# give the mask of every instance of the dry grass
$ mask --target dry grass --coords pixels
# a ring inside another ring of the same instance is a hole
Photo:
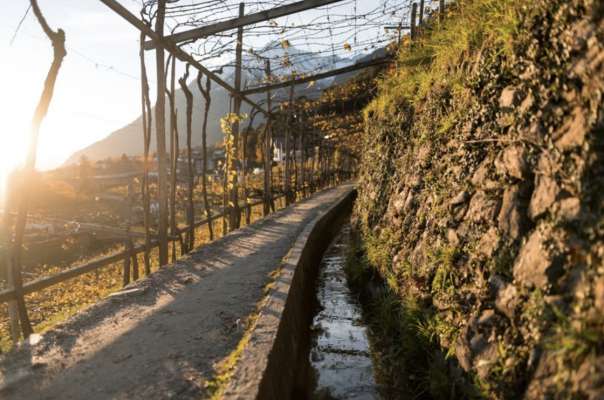
[[[34,331],[40,333],[67,319],[76,313],[97,302],[108,295],[121,289],[123,280],[123,265],[121,261],[95,271],[77,277],[26,296],[26,304]],[[0,303],[0,351],[8,351],[12,345],[9,328],[7,303]],[[72,266],[56,266],[45,265],[30,269],[26,281],[52,275]],[[199,247],[211,241],[207,224],[195,229],[195,248]],[[263,218],[263,205],[252,206],[251,223]],[[215,238],[223,237],[222,225],[222,218],[213,219],[213,226]],[[156,248],[150,252],[151,270],[156,271],[159,267],[158,249]],[[139,276],[144,278],[144,267],[143,252],[137,255],[139,267]],[[274,203],[277,210],[285,207],[284,201],[282,197]],[[181,253],[179,246],[175,243],[171,243],[168,254],[172,254],[172,246],[177,245],[177,255]],[[115,247],[108,250],[106,254],[122,251],[122,248]],[[245,225],[245,218],[242,218],[242,225]],[[84,263],[86,259],[79,262]]]
[[[455,97],[463,98],[466,94],[465,82],[468,75],[468,67],[473,61],[471,55],[479,55],[484,48],[494,48],[503,53],[508,54],[512,53],[513,41],[517,31],[522,2],[518,0],[463,0],[450,5],[447,11],[447,17],[441,22],[435,19],[431,21],[423,28],[424,32],[413,44],[406,38],[398,52],[396,66],[379,82],[379,94],[365,110],[366,117],[370,115],[379,120],[394,120],[402,103],[415,104],[422,101],[435,86],[447,87]]]

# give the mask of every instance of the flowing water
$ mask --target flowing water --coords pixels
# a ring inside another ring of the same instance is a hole
[[[366,328],[363,323],[361,306],[347,285],[346,273],[344,269],[350,244],[350,226],[345,226],[325,253],[321,262],[317,288],[318,310],[314,317],[311,333],[310,363],[314,371],[315,388],[314,399],[380,399],[374,376],[374,369],[372,364],[371,351]]]

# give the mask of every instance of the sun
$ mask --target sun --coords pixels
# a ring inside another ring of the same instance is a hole
[[[6,187],[5,188],[7,178],[10,173],[23,164],[26,155],[27,141],[28,140],[27,129],[26,116],[8,115],[0,130],[0,192],[3,198],[5,193]]]

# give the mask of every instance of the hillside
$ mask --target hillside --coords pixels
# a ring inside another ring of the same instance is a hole
[[[90,145],[85,148],[74,153],[65,163],[67,165],[77,163],[83,154],[91,160],[97,160],[109,157],[118,157],[123,154],[132,155],[138,155],[142,153],[142,120],[139,116],[134,121],[110,134],[105,138]],[[225,89],[215,84],[212,87],[212,94],[208,125],[208,145],[213,145],[222,141],[223,135],[220,129],[220,118],[229,112],[229,106],[230,96]],[[348,59],[329,56],[311,59],[299,65],[293,66],[289,69],[295,69],[297,73],[314,73],[315,71],[340,67],[383,56],[384,49],[378,49],[372,53],[363,57]],[[193,125],[193,145],[201,145],[201,128],[203,112],[205,101],[198,88],[194,78],[188,86],[194,96]],[[353,72],[334,78],[330,78],[319,81],[313,85],[303,84],[295,86],[295,92],[297,97],[317,98],[323,90],[331,85],[334,80],[341,83],[357,74]],[[245,86],[253,87],[263,80],[263,62],[250,55],[246,54],[243,63],[246,67],[243,72],[243,81]],[[186,117],[184,111],[186,107],[186,98],[179,88],[175,96],[176,108],[180,111],[178,115],[178,128],[180,143],[186,143]],[[273,92],[273,106],[288,99],[290,89],[281,89]],[[228,82],[233,82],[233,67],[225,67],[222,76]],[[249,97],[260,104],[265,103],[266,94],[256,94]],[[264,55],[276,57],[284,56],[284,50],[280,48]],[[245,101],[242,105],[242,112],[249,115],[250,107]],[[287,49],[288,54],[302,53],[302,50],[291,47]],[[156,150],[155,137],[153,133],[151,144],[151,152]],[[263,121],[263,115],[258,115],[255,120],[256,125]]]
[[[604,10],[600,2],[585,0],[539,0],[525,6],[519,0],[461,0],[451,7],[444,22],[433,21],[418,41],[399,50],[397,65],[379,83],[379,95],[366,109],[358,201],[355,212],[366,270],[356,273],[382,285],[369,291],[374,297],[370,317],[374,330],[382,333],[382,345],[391,348],[382,355],[384,375],[412,398],[567,399],[601,399],[604,394],[604,230],[604,148],[603,144]]]

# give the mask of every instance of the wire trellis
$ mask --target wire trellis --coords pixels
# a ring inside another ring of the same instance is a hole
[[[369,0],[346,0],[314,9],[244,27],[243,45],[244,55],[242,67],[247,80],[247,86],[256,86],[264,81],[264,60],[271,60],[272,81],[289,78],[293,75],[322,72],[350,64],[383,48],[396,39],[403,27],[409,24],[412,0],[381,0],[377,2]],[[238,17],[240,0],[220,0],[188,1],[168,1],[166,9],[166,32],[180,32],[232,19]],[[191,43],[182,43],[182,47],[199,61],[212,68],[223,67],[232,68],[236,44],[236,29],[204,38]],[[253,0],[244,2],[246,15],[294,3],[290,0]],[[140,1],[132,0],[142,6],[144,16],[148,19],[154,18],[155,0]],[[426,13],[431,11],[430,0],[426,0]]]

